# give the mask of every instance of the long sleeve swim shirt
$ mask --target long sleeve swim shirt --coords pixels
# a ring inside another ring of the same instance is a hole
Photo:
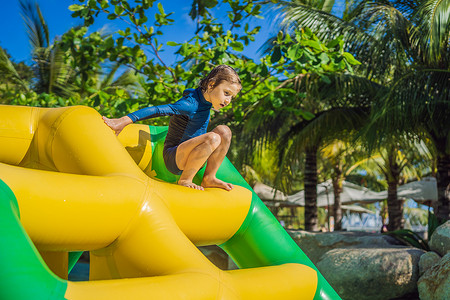
[[[183,93],[183,97],[176,102],[171,104],[147,107],[126,115],[134,122],[141,120],[162,116],[171,116],[169,123],[169,127],[164,146],[164,148],[168,148],[180,145],[182,142],[206,133],[210,118],[210,111],[212,104],[205,99],[200,88],[194,89],[186,89]]]

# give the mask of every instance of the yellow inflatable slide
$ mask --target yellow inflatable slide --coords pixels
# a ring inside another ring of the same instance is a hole
[[[172,184],[178,179],[166,170],[161,158],[162,146],[167,128],[134,124],[129,126],[117,137],[103,122],[100,115],[91,108],[80,106],[56,108],[43,108],[0,105],[0,266],[0,299],[270,299],[341,299],[315,267],[274,218],[228,160],[219,168],[218,177],[235,184],[235,188],[230,192],[220,189],[195,190]],[[241,269],[224,272],[215,266],[195,247],[201,245],[218,245],[227,252]],[[79,256],[80,251],[90,251],[90,281],[68,282],[67,275],[69,270]],[[201,180],[202,172],[199,172],[197,180]]]

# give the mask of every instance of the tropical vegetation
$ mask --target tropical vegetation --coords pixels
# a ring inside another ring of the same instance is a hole
[[[450,17],[448,1],[345,1],[345,9],[342,17],[332,15],[332,8],[338,1],[297,1],[273,1],[282,14],[282,23],[284,30],[288,32],[296,28],[309,27],[321,40],[328,41],[342,35],[347,50],[364,63],[355,67],[355,77],[336,78],[337,83],[332,91],[340,100],[345,99],[350,102],[340,109],[327,95],[319,94],[314,95],[315,102],[331,105],[334,109],[323,109],[313,120],[293,125],[287,135],[295,147],[295,151],[287,151],[283,158],[290,161],[295,160],[300,147],[310,154],[305,163],[310,179],[304,182],[312,181],[314,186],[316,172],[314,159],[319,149],[317,142],[323,141],[324,137],[355,134],[353,141],[360,141],[370,152],[379,149],[388,153],[384,174],[389,185],[388,207],[389,213],[389,230],[402,228],[402,209],[401,200],[397,198],[396,188],[400,182],[403,156],[415,148],[402,148],[406,141],[430,140],[437,164],[439,198],[436,213],[443,221],[449,218],[449,194],[445,191],[450,183],[448,176],[449,134],[450,130],[448,117],[449,103],[449,47]],[[309,196],[304,196],[314,203],[314,189],[310,189]],[[342,108],[346,113],[339,114]],[[305,87],[306,92],[312,87]],[[267,44],[272,45],[271,39]],[[308,194],[307,186],[304,191]]]
[[[278,187],[289,193],[305,188],[304,227],[309,230],[318,230],[317,185],[319,181],[332,180],[336,199],[333,212],[339,230],[342,216],[339,198],[343,179],[360,178],[364,171],[365,179],[384,183],[388,190],[389,230],[402,229],[404,212],[401,199],[397,198],[397,185],[430,174],[436,176],[438,184],[438,201],[435,212],[441,220],[449,220],[450,186],[450,55],[450,0],[393,1],[381,0],[314,1],[306,0],[282,1],[192,0],[190,16],[197,26],[190,40],[161,42],[167,28],[176,22],[170,12],[166,12],[163,5],[153,0],[80,0],[69,7],[74,17],[83,20],[83,26],[74,27],[59,37],[51,37],[44,13],[36,2],[21,0],[20,5],[25,27],[32,46],[32,64],[15,63],[14,54],[0,48],[0,104],[46,106],[88,105],[109,116],[119,116],[146,106],[168,103],[178,98],[184,89],[192,87],[217,64],[227,64],[238,70],[244,86],[237,99],[222,112],[214,112],[210,125],[227,124],[235,136],[229,156],[239,169],[257,179]],[[246,47],[254,43],[261,28],[252,20],[276,13],[280,32],[265,43],[258,61],[244,55]],[[117,32],[92,32],[88,29],[98,21],[102,15],[121,27]],[[161,56],[163,50],[177,53],[177,61],[167,62]],[[151,120],[152,124],[166,125],[167,118]],[[338,16],[335,9],[340,5],[346,9]],[[217,17],[219,5],[225,17]]]

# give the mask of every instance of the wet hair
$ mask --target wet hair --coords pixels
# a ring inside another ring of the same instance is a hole
[[[199,82],[199,87],[201,88],[202,92],[206,92],[208,89],[208,85],[213,82],[212,88],[214,88],[224,81],[234,84],[238,84],[241,88],[242,87],[240,78],[235,70],[231,67],[227,65],[218,65],[204,78]]]

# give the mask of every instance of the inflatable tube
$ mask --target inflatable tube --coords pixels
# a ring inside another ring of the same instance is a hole
[[[119,299],[123,298],[148,299],[341,299],[334,291],[253,192],[228,160],[219,168],[218,177],[237,185],[229,192],[219,189],[194,190],[171,184],[178,179],[166,170],[161,158],[161,149],[167,128],[136,125],[129,126],[116,138],[110,129],[105,126],[97,112],[87,107],[69,107],[53,109],[0,106],[0,212],[0,263],[0,299]],[[221,271],[211,264],[194,245],[206,245],[219,244],[234,260],[241,270]],[[67,273],[81,251],[91,251],[90,279],[95,281],[79,282],[66,281]],[[201,171],[196,179],[201,180]]]

